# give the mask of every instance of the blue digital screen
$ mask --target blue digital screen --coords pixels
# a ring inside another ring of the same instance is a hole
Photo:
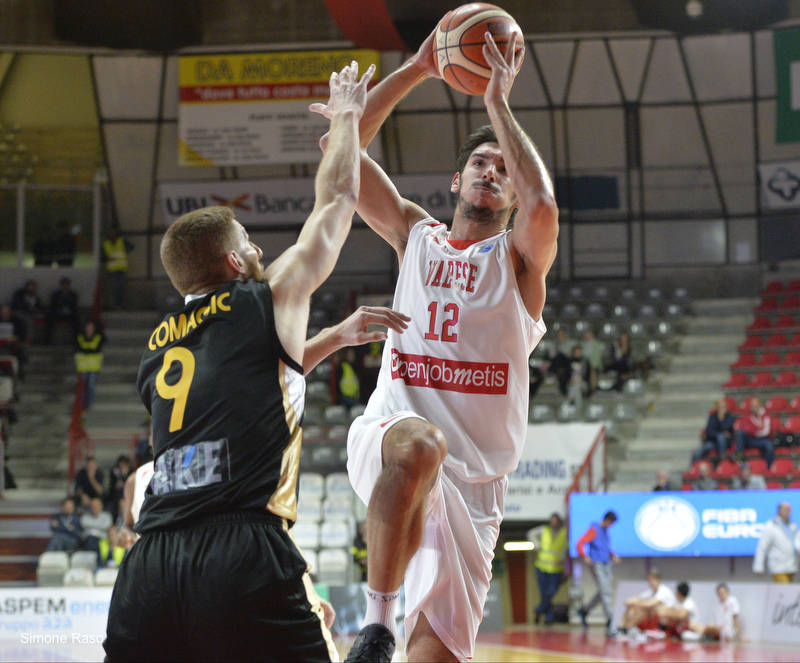
[[[569,503],[570,556],[577,557],[577,543],[593,522],[599,522],[607,511],[614,511],[619,519],[609,529],[612,550],[619,556],[753,556],[765,523],[776,515],[779,502],[788,502],[792,508],[792,518],[800,517],[800,490],[728,491],[696,491],[598,494],[590,493],[572,493]]]

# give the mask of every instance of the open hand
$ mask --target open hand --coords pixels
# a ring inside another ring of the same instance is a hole
[[[314,103],[309,106],[310,111],[320,114],[329,119],[335,114],[354,110],[360,118],[366,105],[367,85],[375,71],[375,66],[371,65],[362,77],[358,80],[358,63],[354,60],[339,73],[332,72],[329,83],[330,95],[327,103]]]
[[[383,330],[368,331],[369,325],[381,325],[400,333],[406,329],[411,318],[403,314],[386,307],[379,307],[361,306],[353,314],[337,325],[337,332],[345,346],[354,346],[387,339],[387,331]]]
[[[482,48],[483,55],[492,71],[490,80],[484,93],[484,100],[487,106],[492,103],[507,101],[512,86],[524,58],[524,45],[518,42],[519,34],[513,33],[504,57],[495,43],[491,33],[487,31],[485,35],[485,43]]]

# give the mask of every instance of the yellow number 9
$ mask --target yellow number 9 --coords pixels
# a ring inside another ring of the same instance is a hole
[[[174,400],[169,426],[169,433],[182,429],[183,421],[188,394],[195,370],[195,358],[190,351],[182,347],[175,347],[166,351],[161,369],[156,377],[156,390],[161,397],[167,400]],[[166,383],[165,376],[174,361],[181,364],[181,376],[175,384],[170,385]]]

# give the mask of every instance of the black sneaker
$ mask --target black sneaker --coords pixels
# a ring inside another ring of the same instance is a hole
[[[582,624],[583,628],[587,628],[588,626],[587,619],[587,611],[583,608],[582,608],[578,610],[578,615]]]
[[[360,630],[346,658],[343,663],[390,663],[395,649],[395,639],[391,631],[382,624],[374,623],[366,626]]]

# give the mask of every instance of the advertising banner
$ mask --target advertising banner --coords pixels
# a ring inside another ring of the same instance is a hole
[[[303,223],[313,209],[314,201],[314,178],[289,178],[283,179],[160,183],[158,190],[159,205],[166,226],[186,212],[210,205],[227,205],[233,209],[239,222],[248,228],[252,228]],[[452,173],[438,173],[422,175],[403,175],[392,178],[402,196],[420,205],[435,218],[446,221],[452,218],[455,207],[455,197],[449,190]]]
[[[759,163],[760,186],[762,206],[768,209],[783,209],[800,207],[800,161],[791,161],[787,162]]]
[[[800,643],[800,584],[769,584],[766,593],[766,603],[763,612],[763,621],[761,639],[771,642]]]
[[[642,557],[649,556],[753,556],[765,523],[777,514],[777,505],[782,502],[791,503],[794,513],[800,512],[800,491],[795,490],[729,491],[696,491],[598,494],[594,493],[575,493],[570,496],[569,513],[570,555],[577,557],[576,543],[592,523],[601,520],[604,513],[612,509],[619,519],[610,529],[612,548],[620,556]]]
[[[566,492],[601,429],[601,424],[579,423],[564,424],[545,424],[529,425],[526,444],[518,468],[509,475],[509,483],[505,503],[505,520],[546,520],[554,511],[564,515]]]
[[[372,64],[379,68],[379,55],[377,51],[353,49],[332,50],[193,55],[178,57],[179,92],[179,164],[185,166],[223,166],[317,162],[321,156],[317,141],[328,129],[328,120],[307,110],[310,102],[327,100],[330,73],[340,70],[353,60],[357,61],[362,74]],[[371,84],[379,78],[376,71]]]

